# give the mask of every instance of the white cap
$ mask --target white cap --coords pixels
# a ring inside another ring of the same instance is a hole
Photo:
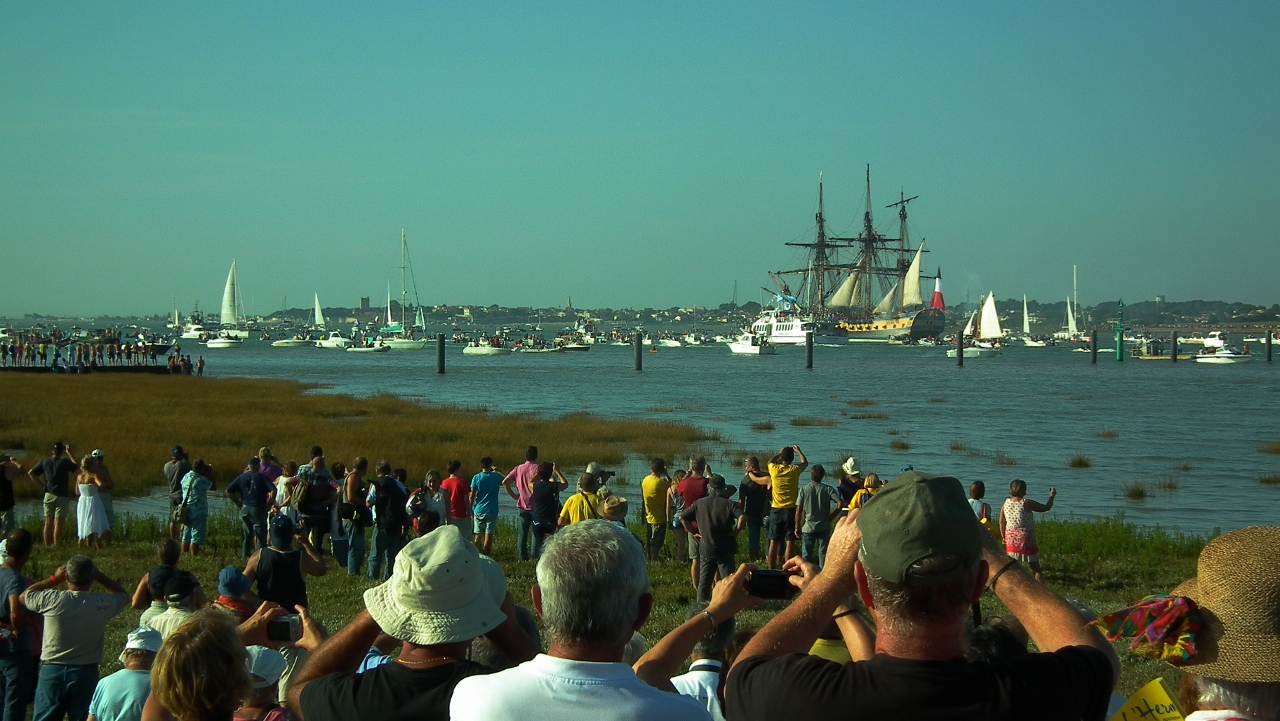
[[[163,642],[163,637],[159,631],[149,626],[144,625],[130,632],[127,637],[125,650],[142,650],[154,653],[158,652]],[[125,654],[123,651],[119,657],[121,663],[125,663]]]
[[[266,688],[278,682],[286,669],[287,663],[283,655],[278,651],[260,646],[248,646],[247,650],[249,657],[249,670],[253,678],[254,689]]]

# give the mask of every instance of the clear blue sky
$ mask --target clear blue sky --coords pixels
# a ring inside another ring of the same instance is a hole
[[[756,299],[767,270],[789,267],[798,257],[781,243],[811,236],[818,173],[826,172],[827,216],[837,232],[860,222],[863,164],[871,163],[877,224],[897,234],[889,204],[901,187],[913,196],[913,232],[927,238],[950,302],[987,291],[1053,302],[1070,292],[1072,263],[1081,267],[1080,301],[1211,298],[1270,304],[1280,299],[1280,3],[586,3],[578,4],[8,3],[0,29],[0,313],[149,313],[217,306],[231,258],[238,259],[245,303],[261,312],[308,304],[315,290],[327,305],[349,305],[398,281],[400,227],[406,227],[423,303],[525,305],[634,306],[715,305],[729,300],[736,279],[742,300]]]

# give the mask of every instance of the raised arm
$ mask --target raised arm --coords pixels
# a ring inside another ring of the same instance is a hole
[[[321,576],[327,574],[327,567],[322,558],[320,553],[313,547],[304,535],[299,535],[298,541],[304,552],[300,556],[300,569],[304,575]]]
[[[1050,488],[1047,503],[1042,504],[1036,501],[1028,499],[1025,504],[1027,509],[1036,512],[1046,512],[1052,509],[1056,495],[1056,488]]]
[[[100,570],[95,569],[94,578],[108,593],[115,594],[126,594],[125,588],[112,578],[108,576]]]
[[[798,463],[796,465],[803,471],[808,465],[807,459],[805,455],[798,445],[792,446],[792,447],[798,459]]]
[[[304,688],[314,680],[331,673],[351,673],[355,672],[382,630],[366,610],[362,610],[355,618],[334,636],[317,644],[314,636],[309,640],[305,638],[298,643],[300,647],[310,646],[311,655],[292,680],[288,693],[288,705],[294,719],[305,719],[300,702]],[[303,617],[309,620],[309,614]]]

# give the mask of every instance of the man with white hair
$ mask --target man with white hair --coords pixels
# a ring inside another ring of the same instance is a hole
[[[457,683],[450,706],[450,717],[456,721],[531,721],[542,719],[590,718],[594,720],[660,719],[664,721],[709,721],[709,712],[690,698],[661,691],[640,680],[630,666],[621,662],[627,643],[648,617],[653,604],[644,549],[629,531],[617,524],[600,520],[586,520],[561,529],[549,542],[537,565],[537,584],[532,590],[534,606],[541,616],[550,639],[549,651],[512,669],[485,676],[472,676]]]

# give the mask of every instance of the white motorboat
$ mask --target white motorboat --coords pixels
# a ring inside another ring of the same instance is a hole
[[[332,331],[321,336],[319,340],[315,341],[314,345],[319,348],[334,349],[346,349],[353,345],[354,341],[343,336],[340,331]]]
[[[1194,360],[1199,363],[1218,364],[1235,364],[1247,362],[1252,358],[1248,353],[1240,353],[1224,346],[1211,350],[1207,347],[1200,353],[1195,355]]]
[[[812,317],[805,317],[767,307],[762,311],[761,316],[752,323],[750,333],[756,336],[768,338],[771,345],[805,345],[807,333],[813,332],[815,343],[846,343],[855,340],[838,334],[826,324],[817,324]],[[884,342],[878,338],[876,342]]]
[[[296,337],[277,340],[271,343],[272,347],[283,348],[314,347],[314,341],[308,338]]]
[[[420,350],[426,347],[429,340],[425,339],[416,339],[402,337],[398,338],[383,339],[379,342],[394,350]]]
[[[996,348],[984,348],[972,346],[964,347],[964,358],[991,358],[999,355],[1000,351]],[[957,350],[953,348],[946,351],[946,357],[953,359],[957,357]]]
[[[682,347],[683,344],[679,340],[670,338],[659,338],[656,344],[660,347]]]
[[[210,349],[225,348],[234,348],[242,346],[244,341],[240,338],[231,337],[226,335],[222,335],[210,339],[204,343],[205,347]]]
[[[513,352],[511,348],[490,345],[468,344],[463,350],[463,355],[474,356],[488,356],[507,355]]]
[[[568,343],[560,346],[561,350],[567,351],[580,352],[589,351],[591,346],[584,343]]]
[[[745,333],[735,341],[728,344],[731,353],[738,355],[776,355],[776,347],[768,339],[752,333]]]
[[[391,350],[390,346],[378,344],[373,345],[353,345],[345,348],[345,352],[369,353],[388,352]]]

